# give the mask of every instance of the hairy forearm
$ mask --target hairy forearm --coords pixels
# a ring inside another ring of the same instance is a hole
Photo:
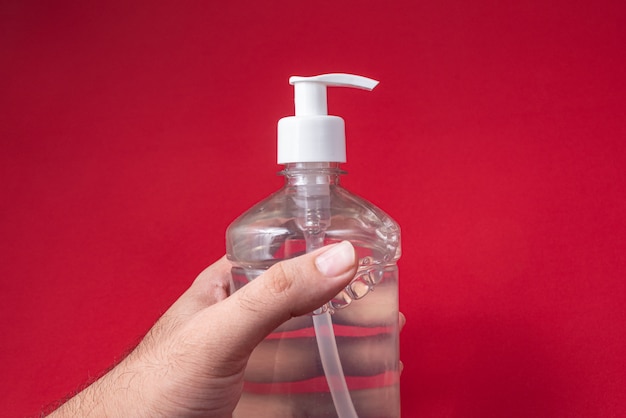
[[[141,383],[137,380],[137,373],[133,371],[127,361],[123,361],[103,376],[74,396],[49,415],[53,418],[76,417],[100,417],[123,416],[154,416],[147,409],[148,403],[136,386]]]
[[[110,373],[102,377],[74,396],[62,405],[49,416],[54,418],[73,417],[81,416],[88,417],[120,416],[115,413],[119,411],[117,404],[120,403],[113,393],[117,391],[111,387],[110,380]]]

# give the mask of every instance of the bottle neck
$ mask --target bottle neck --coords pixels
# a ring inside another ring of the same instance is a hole
[[[339,167],[339,163],[321,162],[308,162],[304,163],[288,163],[282,172],[286,180],[286,189],[294,204],[294,217],[297,225],[303,232],[307,241],[307,249],[316,248],[324,238],[324,232],[331,223],[331,197],[333,188],[338,185],[342,171]]]
[[[301,186],[326,185],[339,185],[341,175],[347,173],[340,168],[340,163],[334,162],[300,162],[298,163],[290,163],[286,164],[284,169],[278,174],[285,175],[286,185],[294,187]]]

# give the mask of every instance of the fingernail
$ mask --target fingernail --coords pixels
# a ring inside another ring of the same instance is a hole
[[[355,252],[351,243],[347,241],[340,242],[342,243],[337,244],[321,254],[316,258],[315,263],[319,271],[323,274],[328,277],[336,276],[349,270],[355,264]]]

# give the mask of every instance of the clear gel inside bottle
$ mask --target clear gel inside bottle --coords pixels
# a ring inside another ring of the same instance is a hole
[[[396,264],[401,254],[400,230],[396,222],[375,206],[341,187],[340,176],[344,173],[337,162],[299,162],[286,164],[283,174],[286,178],[284,187],[243,214],[231,224],[227,231],[227,255],[232,264],[232,292],[237,290],[279,261],[297,256],[321,246],[348,240],[355,246],[359,260],[358,272],[351,283],[328,303],[311,314],[289,320],[279,327],[254,350],[245,372],[243,394],[233,416],[237,418],[260,417],[323,417],[400,418],[398,315],[398,270]],[[340,366],[347,393],[341,394],[339,389],[329,387],[329,368],[320,344],[326,348],[336,346],[336,359],[330,362]],[[319,335],[320,323],[331,326],[335,337],[324,341]],[[316,315],[318,324],[314,325]]]

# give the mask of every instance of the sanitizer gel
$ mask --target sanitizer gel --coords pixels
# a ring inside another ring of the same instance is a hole
[[[291,319],[279,327],[254,350],[245,371],[243,394],[233,416],[237,418],[329,417],[348,418],[400,418],[398,294],[398,271],[396,263],[401,254],[399,225],[378,207],[340,187],[341,163],[346,161],[344,120],[327,114],[327,86],[353,87],[371,90],[379,83],[364,77],[347,74],[327,74],[313,77],[290,77],[295,90],[295,116],[280,119],[278,126],[278,163],[284,165],[285,186],[234,220],[227,230],[227,255],[232,264],[232,292],[242,287],[276,263],[333,243],[349,240],[355,246],[360,266],[353,280],[328,303],[308,315]]]

